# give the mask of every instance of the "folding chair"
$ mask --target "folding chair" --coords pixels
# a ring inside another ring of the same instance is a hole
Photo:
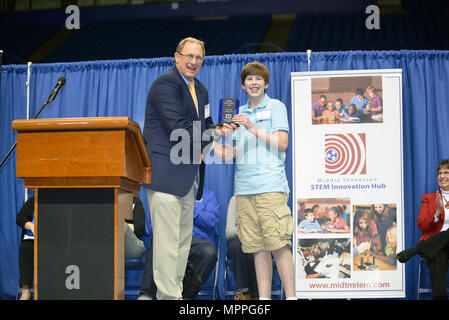
[[[234,275],[231,268],[230,261],[229,259],[226,259],[225,266],[224,280],[223,291],[223,296],[224,300],[234,300],[234,298],[237,293],[236,285]]]

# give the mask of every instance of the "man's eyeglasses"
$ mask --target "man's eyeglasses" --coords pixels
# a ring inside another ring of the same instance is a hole
[[[176,52],[179,54],[185,57],[190,61],[193,61],[195,58],[198,62],[202,62],[204,59],[203,57],[199,56],[195,56],[192,54],[183,54],[179,52]]]

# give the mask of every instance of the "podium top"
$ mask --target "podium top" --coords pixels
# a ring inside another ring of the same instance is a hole
[[[136,130],[140,130],[138,123],[126,117],[88,117],[84,118],[61,118],[39,119],[29,119],[14,120],[12,123],[12,128],[17,131],[44,131],[77,130],[87,130],[110,129],[127,129],[135,133]]]
[[[84,118],[63,118],[16,120],[12,121],[12,128],[18,132],[17,177],[62,177],[109,176],[128,177],[129,179],[149,183],[151,171],[151,163],[141,131],[138,123],[126,117],[88,117]],[[116,136],[119,131],[126,131],[132,135]],[[145,173],[141,173],[142,167]],[[124,140],[120,140],[122,136]]]
[[[145,147],[145,143],[138,123],[127,117],[88,117],[84,118],[61,118],[39,119],[32,119],[14,120],[12,123],[12,128],[17,131],[54,131],[77,130],[91,130],[114,129],[127,129],[135,134],[140,147],[144,148],[140,151],[146,167],[150,167],[150,160]]]

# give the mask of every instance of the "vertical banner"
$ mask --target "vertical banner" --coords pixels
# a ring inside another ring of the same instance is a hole
[[[293,200],[294,215],[297,224],[294,240],[294,250],[296,274],[296,292],[298,298],[366,298],[405,297],[405,266],[396,262],[396,253],[402,250],[404,242],[403,233],[402,74],[401,69],[387,70],[363,70],[291,73],[292,92]]]

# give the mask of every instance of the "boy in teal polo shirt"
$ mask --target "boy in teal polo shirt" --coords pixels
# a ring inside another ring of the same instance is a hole
[[[290,251],[292,234],[294,226],[290,209],[287,204],[289,193],[284,164],[285,158],[285,152],[288,146],[288,134],[289,128],[286,107],[281,101],[269,97],[265,93],[269,83],[269,73],[267,68],[259,62],[251,62],[244,67],[241,73],[242,88],[248,96],[249,100],[232,119],[234,123],[240,125],[233,137],[235,141],[234,154],[236,158],[235,191],[239,216],[238,236],[242,243],[242,250],[246,253],[254,253],[254,258],[260,299],[271,299],[272,264],[271,253],[274,256],[278,272],[285,290],[287,299],[296,299],[296,294],[294,286],[294,268],[293,259]]]
[[[236,160],[237,168],[235,178],[235,188],[236,194],[252,194],[270,192],[281,192],[289,194],[289,189],[286,177],[284,165],[286,154],[278,150],[279,142],[274,139],[270,140],[267,144],[254,135],[253,131],[249,130],[243,125],[234,134],[234,140],[245,147],[238,148],[236,154]],[[265,131],[266,133],[271,134],[277,131],[283,131],[287,137],[288,144],[288,133],[289,129],[286,109],[284,104],[278,100],[271,98],[265,94],[262,101],[257,107],[250,109],[249,103],[240,108],[239,113],[246,116],[250,122],[254,124],[259,132]]]

